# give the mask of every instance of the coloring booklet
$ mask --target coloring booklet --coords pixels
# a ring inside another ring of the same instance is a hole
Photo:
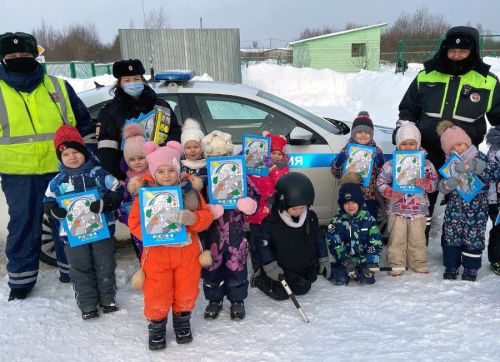
[[[144,138],[149,141],[151,140],[160,145],[164,145],[167,140],[170,124],[171,112],[168,108],[160,106],[155,106],[155,108],[146,114],[141,113],[137,118],[133,118],[125,120],[124,126],[134,123],[138,123],[144,127]],[[122,140],[121,149],[123,150],[125,139]]]
[[[146,247],[150,246],[165,245],[180,245],[187,244],[188,240],[186,229],[184,225],[169,222],[169,214],[178,212],[183,210],[182,194],[180,186],[161,186],[157,187],[148,187],[139,189],[139,197],[140,215],[143,245]]]
[[[342,172],[343,175],[349,172],[353,172],[359,174],[361,178],[361,182],[363,187],[368,187],[370,182],[373,165],[373,153],[376,152],[376,148],[374,147],[352,143],[347,144],[346,153],[349,155],[347,160],[344,164]]]
[[[226,209],[235,209],[237,200],[247,196],[246,176],[245,161],[243,156],[228,156],[226,157],[211,157],[207,158],[208,183],[208,188],[209,202],[212,204],[219,204]]]
[[[62,221],[62,225],[67,236],[70,246],[73,247],[104,239],[111,237],[110,236],[105,217],[102,213],[96,214],[89,210],[90,204],[94,201],[99,200],[99,195],[97,190],[93,189],[85,192],[65,195],[57,197],[56,199],[60,207],[67,209],[67,217]]]
[[[425,160],[424,151],[395,151],[393,154],[393,189],[405,193],[424,193],[424,190],[418,187],[414,184],[417,179],[424,178],[425,165],[424,164]]]
[[[454,151],[439,170],[439,173],[446,179],[451,177],[455,177],[458,181],[458,185],[456,191],[466,202],[470,202],[480,191],[484,186],[480,179],[476,175],[471,172],[460,173],[455,170],[456,163],[463,159]]]
[[[270,138],[268,137],[245,134],[242,136],[243,140],[243,144],[242,148],[245,159],[246,165],[246,170],[249,175],[267,176],[269,172],[264,162],[264,158],[270,156]]]

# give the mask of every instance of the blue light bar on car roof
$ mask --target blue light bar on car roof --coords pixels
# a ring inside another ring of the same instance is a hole
[[[155,80],[158,81],[170,81],[185,82],[191,80],[194,76],[194,72],[191,70],[166,70],[168,71],[164,71],[156,73],[155,74]]]

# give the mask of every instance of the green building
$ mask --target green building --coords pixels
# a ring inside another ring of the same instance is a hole
[[[378,70],[380,59],[380,47],[381,31],[389,24],[384,23],[375,25],[322,35],[289,43],[292,48],[293,62],[294,67],[308,67],[318,69],[328,68],[340,72],[355,72],[362,69],[373,70]]]

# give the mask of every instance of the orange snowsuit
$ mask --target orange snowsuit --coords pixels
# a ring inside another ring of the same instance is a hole
[[[144,298],[144,315],[149,320],[161,320],[166,318],[172,306],[174,313],[193,310],[199,293],[199,287],[201,268],[198,258],[202,250],[198,235],[200,231],[207,229],[213,220],[210,210],[201,196],[199,197],[200,205],[194,213],[197,219],[192,225],[186,226],[188,236],[191,240],[190,244],[182,246],[162,246],[144,247],[141,263],[145,276],[143,288]],[[128,222],[131,233],[142,241],[139,206],[139,197],[136,197],[132,206]],[[148,174],[141,176],[140,181],[145,181],[149,185],[155,185],[155,180]]]

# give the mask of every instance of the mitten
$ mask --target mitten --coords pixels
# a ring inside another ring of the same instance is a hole
[[[456,163],[454,168],[456,172],[463,173],[467,172],[472,171],[473,166],[472,162],[475,160],[469,161],[465,161],[461,160],[457,162]]]
[[[284,272],[282,268],[278,265],[277,261],[273,261],[270,263],[262,266],[267,276],[272,279],[279,282],[282,277],[284,276]]]
[[[274,164],[274,162],[271,157],[267,156],[265,156],[264,159],[264,163],[267,168],[271,168]]]
[[[433,186],[433,182],[430,180],[423,178],[415,180],[414,185],[424,190],[425,192],[429,192],[432,188]]]
[[[320,274],[324,276],[325,278],[329,279],[331,275],[331,264],[328,256],[320,258],[319,259],[319,269],[318,274]]]
[[[196,215],[192,212],[188,210],[172,210],[172,211],[168,213],[166,217],[166,221],[170,223],[189,225],[192,225],[196,220]]]
[[[108,191],[101,200],[97,200],[91,203],[89,207],[90,211],[97,214],[98,213],[109,211],[114,211],[120,206],[121,202],[121,195],[116,192]]]
[[[212,265],[213,261],[212,255],[210,250],[204,250],[199,256],[199,261],[200,265],[204,268],[210,267]]]
[[[389,187],[388,187],[384,190],[383,195],[384,197],[390,200],[397,201],[403,199],[404,195],[400,192]]]
[[[342,166],[347,159],[348,158],[348,154],[345,152],[340,152],[336,158],[335,160],[335,164],[339,169]]]
[[[52,201],[44,204],[44,212],[48,215],[54,217],[54,218],[59,220],[64,219],[67,215],[67,210],[63,208],[59,207],[58,203],[56,201]]]
[[[224,211],[224,209],[221,205],[217,204],[208,204],[208,206],[213,216],[214,221],[215,220],[219,218],[223,215]]]
[[[383,154],[379,152],[375,151],[372,153],[372,157],[374,161],[374,165],[379,169],[384,165],[385,161]]]
[[[458,180],[454,177],[450,177],[449,179],[445,180],[444,179],[439,181],[439,191],[445,195],[450,193],[456,189],[458,185]]]
[[[342,266],[343,266],[347,275],[352,279],[356,279],[358,275],[355,264],[353,262],[351,259],[347,259],[342,262]]]
[[[479,176],[482,175],[486,167],[486,162],[480,159],[475,159],[474,165],[473,172],[477,175]]]
[[[239,199],[236,204],[237,209],[247,215],[251,215],[254,214],[257,209],[257,202],[251,198],[249,197],[245,197]]]
[[[378,264],[370,263],[368,263],[362,267],[361,271],[365,277],[372,277],[374,273],[374,272],[369,269],[373,268],[377,268],[379,267]]]

